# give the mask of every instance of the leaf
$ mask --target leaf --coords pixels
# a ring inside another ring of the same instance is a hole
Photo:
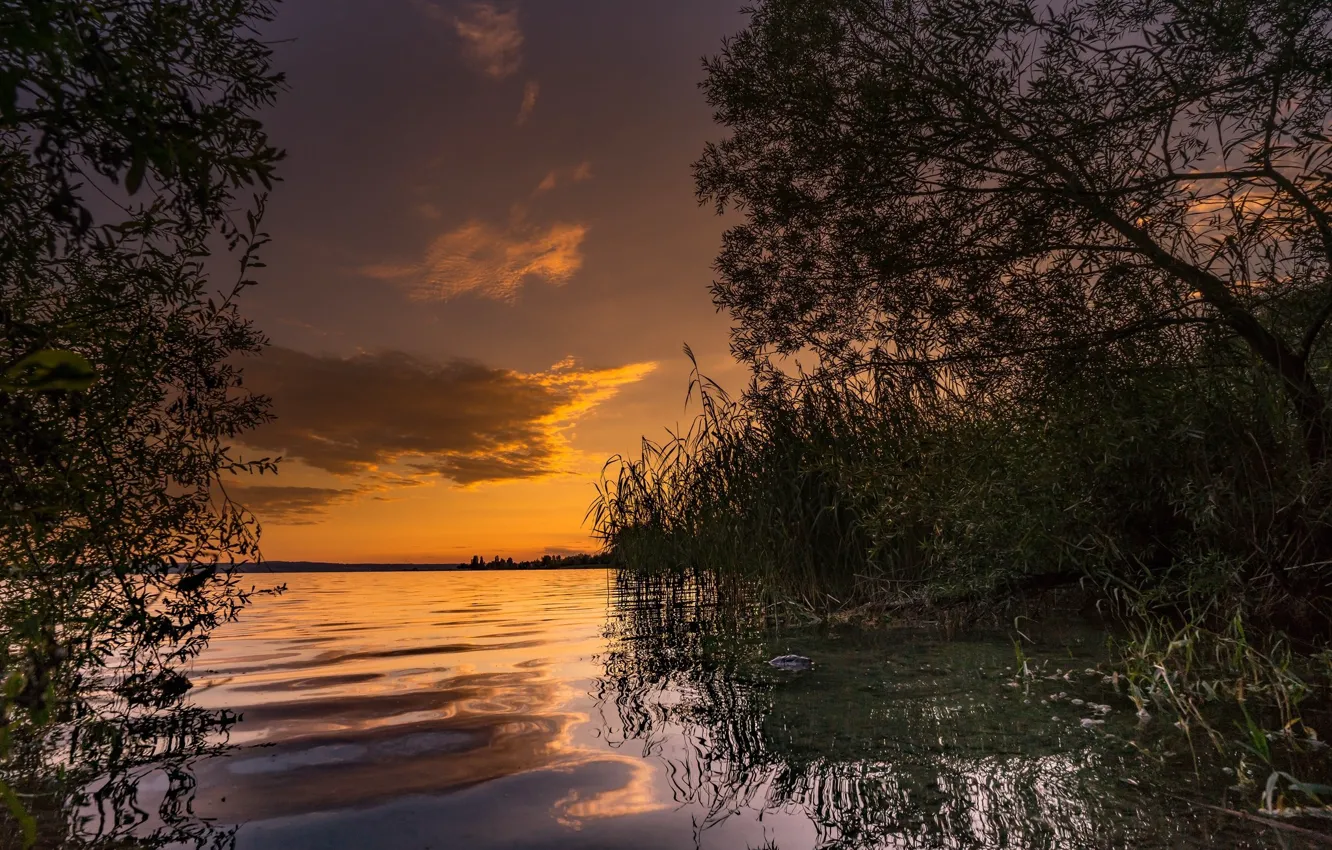
[[[179,580],[177,584],[177,589],[182,592],[194,592],[200,589],[204,583],[216,575],[216,565],[210,565],[201,569],[197,572],[184,574]]]
[[[1325,798],[1332,799],[1332,786],[1324,784],[1309,782],[1296,782],[1291,785],[1292,789],[1297,790],[1316,800],[1321,800]]]
[[[0,75],[0,115],[6,123],[16,123],[18,110],[17,106],[19,85],[21,81],[21,76],[13,71]]]
[[[0,780],[0,795],[4,800],[10,813],[19,824],[23,835],[23,848],[31,848],[36,844],[37,836],[37,825],[35,820],[23,805],[17,795],[7,784]]]
[[[130,194],[136,193],[140,187],[145,173],[147,160],[144,154],[136,149],[133,155],[132,161],[125,180],[125,184],[126,188]]]
[[[21,392],[33,392],[49,390],[85,390],[97,380],[96,370],[83,355],[67,350],[45,349],[29,355],[6,370],[0,382],[0,391]]]

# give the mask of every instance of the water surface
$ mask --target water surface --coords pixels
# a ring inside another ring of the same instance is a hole
[[[1088,671],[1104,654],[1098,633],[1078,630],[1045,641],[1042,675],[1013,687],[1014,647],[1003,634],[950,640],[932,631],[834,634],[735,627],[689,594],[619,587],[604,570],[575,571],[285,575],[287,594],[260,600],[239,622],[221,630],[200,663],[196,702],[243,712],[232,755],[201,766],[195,810],[218,824],[240,824],[236,845],[243,850],[319,848],[660,848],[1016,848],[1294,846],[1272,831],[1191,806],[1182,795],[1226,802],[1227,777],[1209,768],[1184,778],[1140,756],[1188,746],[1174,730],[1140,726],[1128,703]],[[788,674],[768,668],[764,660],[786,650],[814,656],[815,670]]]

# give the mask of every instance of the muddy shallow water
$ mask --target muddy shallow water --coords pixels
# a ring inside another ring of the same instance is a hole
[[[1041,674],[1014,686],[1015,647],[1004,634],[949,639],[928,630],[833,634],[731,628],[689,597],[623,589],[603,570],[534,572],[297,574],[256,578],[288,583],[284,596],[262,599],[237,623],[222,629],[199,664],[195,702],[242,712],[231,755],[201,765],[194,810],[219,825],[235,824],[238,848],[480,848],[901,848],[1301,847],[1269,829],[1192,806],[1182,798],[1237,804],[1251,802],[1216,765],[1180,770],[1188,742],[1161,720],[1141,726],[1131,704],[1087,670],[1106,656],[1102,634],[1077,629],[1041,640]],[[766,659],[785,651],[815,658],[813,670],[786,673],[766,666]]]

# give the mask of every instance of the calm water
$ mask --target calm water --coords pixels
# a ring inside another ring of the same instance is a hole
[[[1186,778],[1158,776],[1137,749],[1158,753],[1187,745],[1170,729],[1139,728],[1129,705],[1084,671],[1104,653],[1094,632],[1043,642],[1050,663],[1031,687],[1011,687],[1013,648],[1003,636],[948,641],[934,634],[901,632],[844,636],[728,630],[710,610],[685,596],[617,591],[605,571],[287,575],[285,596],[261,599],[241,622],[223,629],[199,664],[198,703],[243,711],[233,755],[202,765],[195,811],[222,824],[239,824],[238,848],[480,848],[887,848],[1282,847],[1279,837],[1234,819],[1192,810],[1172,793],[1223,801],[1226,778],[1205,770]],[[819,664],[810,673],[780,673],[763,664],[772,654],[790,650],[812,655]],[[1104,726],[1080,723],[1100,716],[1073,698],[1111,704]]]

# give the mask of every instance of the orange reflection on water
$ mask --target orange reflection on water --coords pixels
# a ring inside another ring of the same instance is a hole
[[[654,809],[653,772],[644,762],[597,749],[575,732],[588,721],[586,683],[597,675],[594,657],[603,648],[608,576],[601,570],[519,572],[296,574],[260,578],[286,581],[289,592],[277,598],[263,597],[241,622],[223,629],[196,666],[199,683],[197,703],[239,711],[244,718],[232,737],[241,749],[203,768],[197,810],[205,816],[235,822],[357,807],[410,794],[443,793],[532,770],[566,771],[601,759],[628,767],[626,787],[562,799],[551,815],[569,826],[581,819]]]
[[[621,787],[609,790],[591,792],[575,787],[555,803],[554,811],[557,821],[561,824],[578,830],[586,820],[635,815],[665,810],[676,805],[661,798],[656,789],[656,774],[647,761],[626,756],[612,756],[600,753],[581,762],[596,760],[602,761],[613,760],[628,767],[629,781]]]

